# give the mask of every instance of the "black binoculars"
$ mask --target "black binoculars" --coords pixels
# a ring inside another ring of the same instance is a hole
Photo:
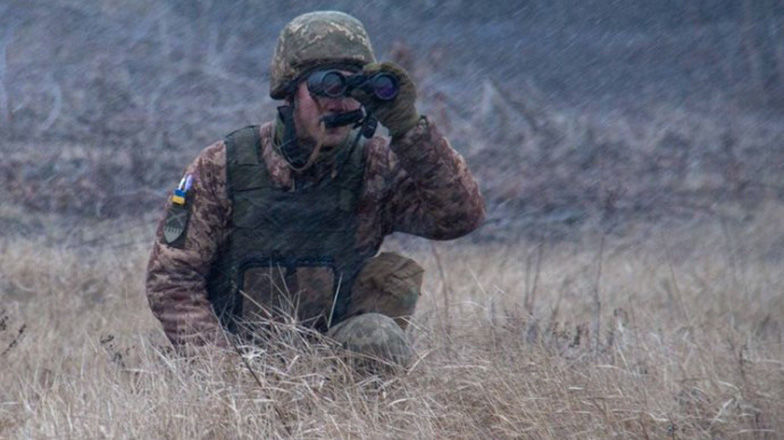
[[[360,73],[347,76],[338,70],[331,69],[327,70],[318,70],[308,75],[307,80],[307,87],[312,94],[332,98],[348,97],[353,89],[359,89],[371,96],[383,101],[393,100],[399,92],[398,78],[393,74],[382,71],[369,76]]]

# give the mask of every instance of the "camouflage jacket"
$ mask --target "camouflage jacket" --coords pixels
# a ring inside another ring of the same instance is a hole
[[[477,185],[464,160],[449,144],[433,123],[417,126],[390,144],[387,138],[376,136],[365,143],[365,172],[358,212],[357,251],[374,253],[380,246],[385,235],[395,232],[403,232],[438,240],[454,239],[468,233],[480,225],[485,215],[484,202]],[[184,171],[194,177],[189,194],[191,214],[182,247],[168,246],[163,238],[163,218],[159,224],[147,271],[146,294],[153,313],[161,322],[165,333],[175,346],[190,343],[201,345],[205,343],[225,344],[220,325],[208,300],[206,279],[220,246],[229,235],[232,206],[226,191],[226,148],[222,140],[203,150]],[[260,127],[262,154],[275,184],[285,190],[331,171],[329,163],[318,163],[303,175],[294,173],[273,146],[274,123],[270,122]]]

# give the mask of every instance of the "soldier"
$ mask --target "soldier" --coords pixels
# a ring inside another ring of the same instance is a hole
[[[192,161],[167,204],[167,211],[158,228],[146,279],[147,296],[151,309],[174,346],[213,344],[226,347],[227,333],[250,335],[255,323],[293,316],[299,324],[323,331],[349,349],[405,365],[412,354],[403,330],[416,305],[424,271],[415,261],[394,253],[377,253],[386,235],[398,231],[438,240],[458,238],[477,228],[484,218],[484,201],[462,157],[454,150],[432,122],[416,113],[415,86],[406,71],[393,63],[377,64],[367,33],[359,20],[338,11],[319,11],[295,17],[280,33],[270,67],[270,96],[283,102],[274,121],[237,130],[204,150]],[[387,128],[390,138],[373,135],[376,120]]]

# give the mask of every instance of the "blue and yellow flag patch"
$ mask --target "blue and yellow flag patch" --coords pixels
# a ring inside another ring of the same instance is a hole
[[[179,184],[170,197],[171,203],[163,227],[163,234],[165,242],[170,245],[177,247],[181,247],[184,243],[184,233],[187,227],[189,218],[188,199],[188,193],[193,183],[193,176],[187,173],[181,180]]]

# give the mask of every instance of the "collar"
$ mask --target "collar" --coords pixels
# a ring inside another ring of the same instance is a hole
[[[331,178],[335,177],[355,146],[360,136],[360,129],[352,129],[341,144],[329,150],[322,149],[312,166],[300,172],[292,170],[285,154],[281,150],[286,129],[285,124],[279,112],[272,128],[271,145],[274,152],[279,166],[283,165],[289,178],[281,179],[287,183],[297,182],[295,186],[300,186],[300,181],[304,184],[311,183],[316,183],[327,177]],[[312,150],[308,148],[308,153]]]

